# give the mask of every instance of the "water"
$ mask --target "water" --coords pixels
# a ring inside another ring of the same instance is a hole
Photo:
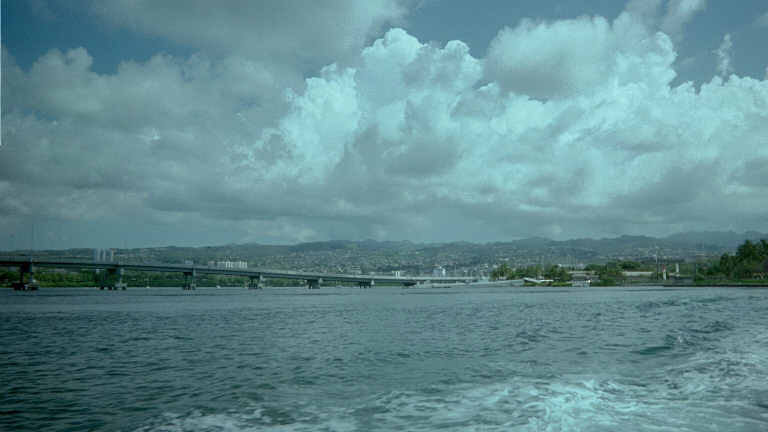
[[[583,289],[503,288],[466,289],[376,289],[326,288],[316,291],[288,288],[251,291],[240,289],[131,289],[114,293],[89,289],[44,289],[34,294],[0,290],[0,430],[266,431],[475,431],[768,431],[768,289],[658,289],[596,288]]]

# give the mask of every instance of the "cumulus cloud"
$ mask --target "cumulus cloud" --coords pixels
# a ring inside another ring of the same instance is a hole
[[[49,52],[25,72],[3,51],[3,120],[0,170],[0,226],[36,213],[55,220],[121,221],[180,232],[193,225],[213,232],[236,232],[239,240],[293,241],[332,238],[408,238],[418,240],[464,239],[485,241],[532,235],[567,237],[632,233],[663,234],[680,229],[720,228],[738,222],[740,228],[760,228],[768,202],[761,174],[768,155],[768,81],[734,76],[712,78],[698,88],[687,82],[674,87],[676,53],[672,39],[646,22],[640,13],[629,8],[613,21],[597,16],[550,22],[526,21],[500,31],[483,59],[472,56],[466,43],[427,44],[398,27],[290,88],[271,65],[241,53],[176,57],[161,54],[143,63],[125,62],[113,75],[92,72],[90,55],[83,49]]]
[[[589,17],[551,22],[536,22],[525,20],[515,27],[502,29],[490,45],[486,62],[488,78],[500,85],[503,89],[544,99],[589,94],[604,86],[621,85],[627,82],[642,82],[654,86],[665,86],[674,78],[675,72],[669,66],[676,56],[671,42],[664,34],[652,32],[631,14],[624,13],[612,23],[601,17]]]
[[[253,139],[274,114],[264,115],[265,107],[286,106],[283,97],[271,90],[275,79],[257,63],[238,58],[229,58],[214,63],[196,55],[184,61],[160,54],[143,64],[123,63],[114,75],[100,75],[90,70],[92,61],[87,52],[83,48],[62,52],[54,50],[43,56],[26,72],[21,71],[5,51],[3,59],[3,118],[0,181],[8,182],[20,203],[4,206],[3,216],[19,215],[22,210],[29,214],[89,219],[122,214],[126,207],[181,211],[188,211],[199,198],[220,205],[217,201],[232,191],[228,181],[238,163],[232,150]],[[51,196],[63,201],[61,206],[51,206]]]
[[[577,220],[588,226],[593,219],[616,232],[681,223],[695,214],[709,220],[726,216],[711,205],[712,195],[737,205],[746,219],[757,221],[762,211],[753,203],[766,201],[757,191],[745,186],[740,197],[732,194],[727,178],[746,159],[764,154],[766,83],[746,78],[716,79],[697,90],[689,83],[673,88],[675,49],[664,34],[649,35],[626,14],[611,24],[601,19],[583,19],[553,23],[522,22],[517,28],[502,30],[484,62],[508,65],[510,70],[483,69],[482,60],[473,58],[461,42],[452,42],[441,48],[423,44],[401,30],[393,30],[364,51],[356,68],[327,70],[311,88],[333,89],[336,96],[348,98],[343,106],[356,108],[356,114],[329,108],[324,121],[331,123],[348,119],[344,127],[329,131],[314,126],[312,141],[325,146],[321,152],[329,158],[304,171],[312,182],[330,179],[336,198],[349,204],[346,211],[368,213],[384,212],[390,207],[415,219],[435,207],[487,220],[499,212],[513,217],[486,222],[497,226],[516,221],[503,229],[520,236],[535,226],[538,233],[550,234]],[[295,137],[307,133],[307,124],[293,125],[294,111],[281,124],[280,135],[289,148],[299,150],[304,143]],[[585,34],[585,39],[599,35],[596,52],[563,60],[578,32]],[[522,64],[528,57],[519,51],[526,46],[556,46],[531,60],[537,67]],[[578,60],[591,65],[598,58],[601,75],[578,66]],[[324,103],[330,96],[324,92],[314,95],[303,95]],[[298,118],[308,118],[302,107],[315,105],[301,99]],[[556,74],[550,76],[547,61],[559,61]],[[541,71],[540,81],[536,81],[533,70]],[[508,54],[502,61],[492,58]]]
[[[490,44],[487,60],[489,78],[498,83],[506,90],[529,94],[535,97],[547,98],[561,96],[571,96],[602,84],[609,71],[611,54],[617,50],[609,23],[603,17],[585,18],[559,21],[552,23],[538,23],[525,19],[517,28],[504,28]]]

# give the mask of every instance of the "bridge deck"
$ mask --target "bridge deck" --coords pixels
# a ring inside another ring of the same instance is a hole
[[[371,275],[355,275],[328,273],[302,272],[268,269],[228,269],[216,267],[176,264],[135,264],[115,262],[103,262],[66,260],[44,260],[31,258],[19,257],[17,258],[0,258],[0,267],[20,267],[30,265],[34,267],[69,269],[117,269],[152,272],[176,272],[200,274],[210,274],[236,276],[304,280],[316,280],[361,283],[386,283],[413,284],[421,282],[445,283],[456,282],[471,282],[477,278],[465,277],[395,277]]]

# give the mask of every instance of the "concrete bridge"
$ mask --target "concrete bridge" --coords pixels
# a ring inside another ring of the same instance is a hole
[[[51,268],[75,270],[102,270],[101,289],[126,289],[126,284],[122,281],[125,270],[151,272],[177,272],[185,274],[184,289],[196,289],[195,277],[200,274],[208,274],[234,276],[249,277],[249,289],[259,289],[263,287],[265,279],[288,279],[304,281],[309,289],[318,289],[323,281],[353,283],[364,289],[378,284],[398,284],[409,286],[425,283],[440,283],[471,282],[478,279],[471,277],[397,277],[366,275],[355,275],[328,273],[302,272],[264,269],[230,269],[204,266],[177,264],[132,264],[116,262],[105,262],[81,260],[59,260],[24,257],[0,257],[0,267],[18,267],[20,275],[18,286],[26,286],[25,273],[30,283],[34,281],[34,273],[37,268]]]

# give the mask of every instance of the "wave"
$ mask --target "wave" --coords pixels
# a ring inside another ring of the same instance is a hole
[[[482,386],[458,386],[429,391],[394,391],[366,398],[349,407],[307,406],[288,409],[263,405],[237,412],[206,414],[197,411],[182,415],[167,414],[164,422],[138,429],[143,432],[156,431],[244,431],[259,430],[282,431],[380,431],[394,430],[427,431],[439,430],[450,431],[562,431],[579,430],[602,431],[688,431],[765,430],[768,426],[765,410],[768,399],[764,398],[750,403],[732,399],[691,397],[714,388],[713,378],[705,372],[701,377],[686,373],[674,378],[690,382],[684,387],[650,384],[645,381],[607,377],[567,376],[553,381],[519,378],[508,382]]]
[[[651,357],[662,355],[668,350],[690,349],[687,355],[668,362],[639,364],[659,366],[648,370],[612,370],[595,365],[593,374],[536,375],[507,377],[488,384],[440,383],[413,389],[398,389],[355,398],[280,401],[252,400],[235,409],[219,412],[190,411],[183,413],[168,413],[145,424],[138,431],[143,432],[166,431],[382,431],[397,430],[420,431],[561,431],[578,430],[601,431],[741,431],[768,430],[768,383],[763,379],[768,373],[768,338],[758,326],[746,329],[705,346],[696,338],[706,338],[714,334],[728,334],[734,326],[714,320],[693,329],[680,330],[668,334],[663,345],[648,347],[641,353]]]

